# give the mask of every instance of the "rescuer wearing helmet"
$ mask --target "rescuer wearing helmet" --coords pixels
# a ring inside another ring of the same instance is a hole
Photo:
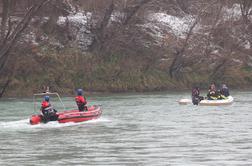
[[[57,120],[57,117],[56,112],[58,112],[54,109],[53,108],[50,103],[50,101],[49,103],[50,97],[48,96],[44,96],[44,99],[41,104],[41,110],[43,117],[43,121],[46,122],[53,120]]]
[[[86,104],[87,104],[86,98],[83,96],[83,90],[82,89],[78,89],[77,92],[77,96],[75,98],[76,103],[78,107],[79,111],[88,111]]]

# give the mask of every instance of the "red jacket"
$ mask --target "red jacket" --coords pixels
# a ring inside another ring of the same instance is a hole
[[[41,106],[43,109],[49,107],[50,105],[50,103],[46,101],[43,101],[41,105]]]
[[[81,96],[77,96],[76,95],[75,100],[78,106],[79,105],[83,104],[86,105],[87,103],[87,102],[85,98],[86,97]]]

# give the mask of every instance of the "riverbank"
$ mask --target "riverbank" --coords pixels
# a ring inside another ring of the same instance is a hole
[[[175,94],[180,93],[189,94],[189,98],[191,93],[191,88],[178,89],[166,88],[168,89],[156,90],[136,91],[91,91],[83,88],[85,96],[93,98],[91,97],[94,96],[105,96],[124,95],[128,95],[147,94],[145,95],[151,94],[149,95],[156,94]],[[38,90],[34,91],[34,90],[29,89],[26,91],[17,91],[20,93],[15,94],[12,90],[10,93],[6,93],[1,99],[0,97],[1,100],[18,98],[22,99],[23,98],[32,98],[33,96],[33,94],[38,93],[45,92],[42,90]],[[74,97],[76,94],[76,90],[74,90],[78,88],[74,88],[72,89],[68,89],[68,91],[61,89],[59,90],[51,89],[51,92],[57,92],[62,97]],[[252,91],[252,87],[234,88],[230,87],[230,93],[232,94],[238,92],[248,92]],[[202,88],[201,87],[200,92],[202,96],[206,96],[208,91],[208,89],[206,88]]]
[[[194,86],[206,89],[212,81],[218,84],[226,83],[231,89],[241,89],[250,88],[252,84],[252,70],[251,43],[250,39],[251,33],[251,18],[244,19],[241,8],[244,4],[232,1],[221,3],[200,3],[196,1],[186,1],[170,4],[159,1],[153,4],[147,0],[142,3],[135,1],[127,1],[122,7],[120,1],[107,3],[102,2],[100,8],[94,8],[96,1],[79,3],[67,1],[62,1],[59,6],[65,10],[59,11],[54,9],[55,5],[50,4],[43,12],[32,19],[29,25],[22,34],[20,39],[6,57],[6,61],[0,71],[0,96],[24,96],[43,91],[47,85],[53,90],[66,95],[74,94],[74,89],[82,88],[86,91],[104,93],[110,92],[115,93],[175,90],[187,90]],[[13,10],[25,13],[31,2],[21,5],[13,4]],[[22,16],[14,13],[10,14],[13,25],[22,20]],[[69,11],[69,13],[62,13],[62,11]],[[231,15],[236,17],[226,17]]]
[[[250,78],[252,78],[252,74],[249,69],[243,67],[233,68],[223,71],[221,76],[217,75],[213,77],[209,70],[205,71],[204,64],[199,65],[193,65],[186,71],[180,73],[175,77],[170,77],[169,72],[164,68],[160,68],[159,64],[149,62],[144,60],[140,57],[113,55],[103,57],[98,55],[83,53],[78,51],[68,50],[61,51],[49,50],[45,52],[42,48],[36,54],[18,57],[17,64],[8,66],[10,71],[15,65],[15,71],[7,88],[6,89],[4,96],[9,97],[14,97],[29,96],[34,93],[45,91],[45,87],[49,86],[52,91],[56,91],[63,95],[74,95],[77,88],[83,88],[86,92],[93,93],[116,93],[139,92],[172,91],[178,91],[191,90],[192,86],[198,86],[202,89],[207,89],[210,83],[214,82],[218,85],[225,83],[232,89],[247,89],[251,88],[252,82]],[[4,76],[0,79],[4,80]]]

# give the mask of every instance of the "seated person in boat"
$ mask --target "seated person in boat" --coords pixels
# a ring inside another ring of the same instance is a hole
[[[50,101],[49,103],[50,98],[49,96],[45,96],[44,99],[44,101],[42,101],[41,106],[41,110],[43,117],[43,121],[46,122],[54,120],[57,120],[57,117],[56,112],[58,112],[54,109],[53,108],[50,103]]]
[[[215,84],[211,84],[209,88],[207,96],[208,100],[215,100],[220,99],[220,96],[217,90],[216,91],[216,87]]]
[[[225,99],[230,95],[228,87],[227,88],[226,84],[222,84],[222,86],[220,90],[221,98]]]
[[[205,98],[202,96],[200,96],[200,91],[199,87],[194,87],[192,90],[192,102],[194,105],[198,105],[199,102]]]
[[[86,105],[87,103],[86,99],[83,95],[83,90],[82,89],[78,89],[77,92],[77,96],[75,98],[76,103],[78,107],[79,111],[87,111],[88,110]]]

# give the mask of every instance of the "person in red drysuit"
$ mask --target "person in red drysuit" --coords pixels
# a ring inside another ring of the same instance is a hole
[[[88,111],[86,104],[87,104],[86,98],[83,96],[83,90],[82,89],[78,89],[77,92],[77,96],[75,98],[76,103],[78,107],[79,111]]]
[[[49,96],[45,96],[44,99],[41,104],[41,110],[43,117],[43,121],[46,122],[53,120],[56,120],[57,118],[56,112],[57,112],[51,105],[49,101],[50,100]]]

